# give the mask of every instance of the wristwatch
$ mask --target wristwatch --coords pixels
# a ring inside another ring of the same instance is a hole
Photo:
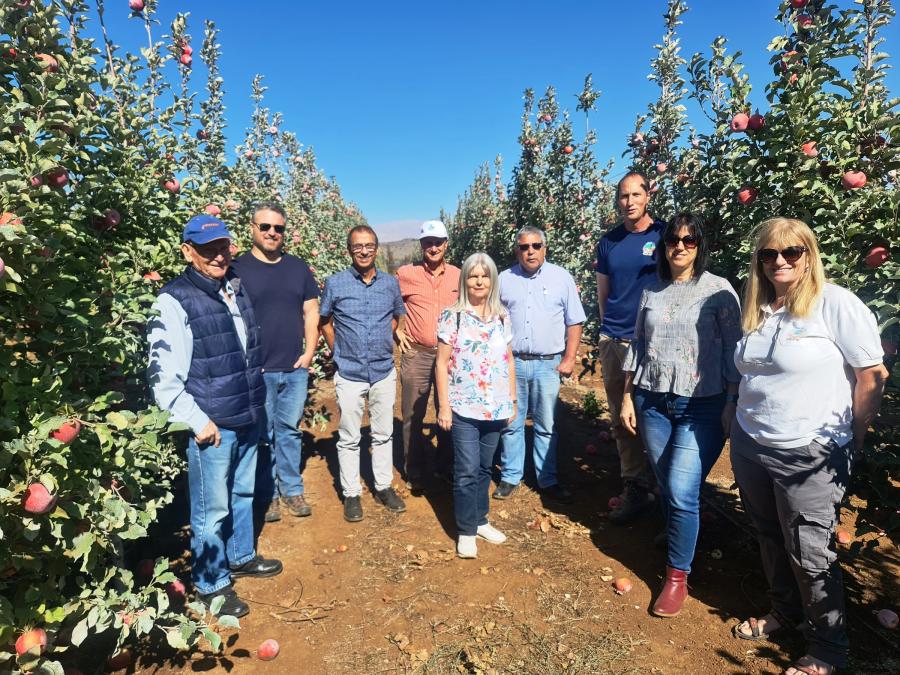
[[[726,394],[725,398],[726,402],[731,403],[737,403],[738,399],[738,395],[736,394]]]

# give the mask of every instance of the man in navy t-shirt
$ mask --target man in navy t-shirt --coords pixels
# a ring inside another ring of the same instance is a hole
[[[303,497],[304,485],[300,471],[302,434],[299,428],[307,396],[308,372],[318,342],[319,288],[307,264],[300,258],[282,252],[287,214],[278,202],[258,202],[254,207],[252,222],[252,250],[233,261],[233,268],[250,295],[260,327],[263,356],[263,374],[267,389],[265,437],[268,441],[268,452],[260,444],[255,499],[267,505],[266,522],[280,520],[280,505],[284,505],[294,516],[309,516],[312,509]]]
[[[598,348],[607,400],[610,409],[624,487],[622,502],[609,515],[613,523],[625,523],[637,516],[653,501],[650,491],[652,480],[646,453],[640,437],[628,433],[620,424],[620,408],[624,392],[625,378],[622,366],[629,342],[633,339],[638,308],[643,290],[656,279],[656,256],[665,224],[652,218],[647,210],[650,197],[649,184],[645,176],[631,171],[620,181],[617,188],[617,202],[623,222],[601,238],[597,248],[596,273],[598,302],[601,324]]]

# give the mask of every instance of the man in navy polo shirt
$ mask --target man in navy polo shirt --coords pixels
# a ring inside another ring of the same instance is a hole
[[[266,424],[263,432],[266,443],[260,446],[255,499],[268,506],[265,518],[266,522],[279,521],[281,504],[294,516],[310,516],[312,507],[305,501],[303,477],[300,472],[302,433],[299,429],[307,397],[308,371],[318,340],[318,286],[307,264],[301,259],[283,252],[287,214],[279,203],[266,201],[255,204],[251,223],[252,249],[234,261],[233,267],[250,295],[260,327],[263,359],[263,375],[266,385]]]
[[[258,556],[255,549],[252,506],[260,421],[264,414],[265,386],[261,372],[262,359],[259,332],[250,298],[231,269],[230,234],[223,222],[204,213],[189,220],[184,229],[181,251],[188,264],[183,273],[162,288],[153,307],[156,315],[148,323],[149,360],[148,377],[157,405],[171,413],[171,421],[188,424],[192,432],[187,449],[193,583],[201,600],[209,606],[216,597],[224,597],[221,613],[242,617],[251,610],[234,592],[231,580],[242,577],[271,577],[283,571],[281,562]]]
[[[650,190],[647,178],[640,173],[630,172],[621,179],[617,188],[617,203],[623,222],[602,237],[597,248],[596,273],[598,304],[601,322],[598,349],[607,401],[610,409],[624,487],[623,500],[608,516],[612,522],[621,524],[631,520],[642,512],[653,500],[651,492],[652,476],[642,440],[624,430],[620,423],[620,411],[625,381],[622,365],[629,343],[633,338],[638,308],[643,290],[656,279],[656,256],[665,222],[654,220],[648,212]]]
[[[341,483],[344,499],[344,518],[351,523],[362,520],[360,469],[360,428],[364,406],[367,398],[372,439],[371,452],[375,499],[391,511],[397,513],[405,511],[405,504],[392,488],[393,470],[392,436],[393,432],[393,410],[396,394],[396,374],[393,356],[393,335],[400,317],[406,313],[398,283],[394,276],[378,270],[375,265],[378,245],[377,236],[370,226],[360,224],[348,233],[347,246],[353,266],[326,279],[320,311],[320,329],[333,353],[337,370],[334,379],[340,414],[339,439],[337,444]]]

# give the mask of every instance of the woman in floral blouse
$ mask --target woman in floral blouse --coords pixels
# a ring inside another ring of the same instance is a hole
[[[739,301],[729,282],[706,271],[708,249],[699,217],[681,213],[664,229],[665,256],[659,256],[658,271],[659,281],[644,291],[639,307],[635,335],[622,368],[626,371],[625,394],[621,409],[621,423],[630,433],[640,432],[661,491],[666,518],[668,551],[666,581],[651,611],[659,617],[677,616],[687,595],[687,583],[699,529],[699,498],[701,485],[721,453],[735,413],[739,376],[733,361],[735,346],[742,334]]]
[[[461,267],[458,302],[442,313],[438,325],[438,349],[436,365],[436,384],[439,402],[438,423],[442,429],[451,431],[454,448],[454,508],[458,531],[457,554],[462,558],[477,558],[476,536],[498,545],[506,540],[506,536],[488,523],[489,493],[493,460],[503,426],[516,417],[516,387],[509,318],[499,299],[497,266],[487,254],[480,252],[468,257]]]

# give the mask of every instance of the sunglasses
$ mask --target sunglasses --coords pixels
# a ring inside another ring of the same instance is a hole
[[[760,262],[766,264],[773,264],[777,259],[779,255],[788,263],[793,263],[800,259],[803,254],[809,250],[806,246],[791,246],[779,251],[779,250],[768,248],[762,249],[757,252],[757,257]]]
[[[276,225],[265,223],[256,224],[260,231],[264,233],[269,231],[272,227],[277,234],[284,234],[286,227],[285,225]]]
[[[377,250],[377,243],[368,243],[366,244],[355,244],[350,247],[350,251],[354,253],[365,251],[373,251]]]
[[[688,235],[681,237],[672,234],[665,236],[665,243],[668,248],[676,248],[679,242],[683,243],[685,249],[695,249],[699,243],[699,238],[694,235]]]
[[[537,242],[535,243],[530,243],[518,244],[519,251],[526,252],[531,248],[535,250],[541,250],[543,246],[543,242]]]

